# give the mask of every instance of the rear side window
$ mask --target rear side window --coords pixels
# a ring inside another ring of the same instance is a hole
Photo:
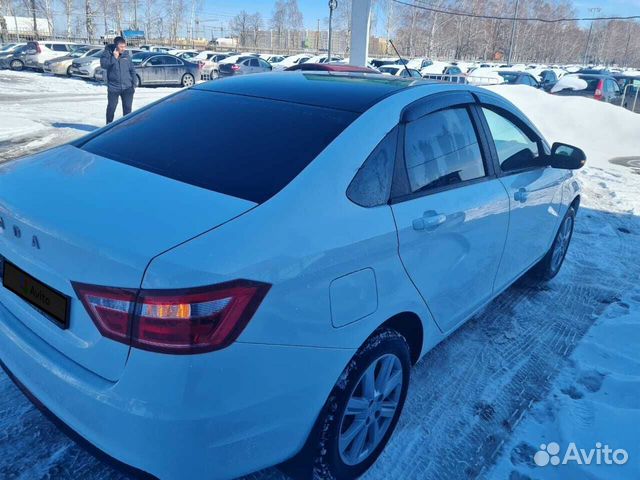
[[[347,189],[347,197],[353,202],[364,207],[372,207],[387,204],[389,199],[393,177],[393,171],[395,163],[397,132],[397,128],[388,133],[385,137],[376,147],[358,171]]]
[[[59,52],[64,52],[68,51],[67,45],[63,44],[53,44],[52,46],[52,50]]]
[[[87,141],[81,148],[95,154],[196,186],[259,203],[266,201],[289,183],[333,140],[358,117],[357,113],[236,95],[191,89],[182,92],[132,116]]]
[[[405,160],[411,193],[422,192],[484,177],[486,173],[476,133],[466,108],[451,108],[427,115],[407,125],[405,133]]]

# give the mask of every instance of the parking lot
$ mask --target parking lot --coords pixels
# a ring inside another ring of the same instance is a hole
[[[640,152],[639,120],[630,112],[583,98],[554,97],[527,87],[491,87],[508,97],[535,121],[541,121],[549,139],[579,144],[587,153],[590,163],[579,173],[585,191],[571,248],[560,276],[543,288],[533,288],[520,281],[423,359],[413,373],[408,400],[396,434],[378,462],[365,476],[370,479],[399,478],[441,479],[476,478],[553,478],[553,470],[534,470],[530,454],[553,433],[557,440],[574,438],[593,444],[604,431],[608,443],[622,442],[633,461],[616,471],[615,478],[640,478],[639,449],[628,427],[640,422],[638,399],[640,375],[638,350],[625,345],[638,345],[640,326],[640,296],[635,259],[640,255],[640,180],[632,157]],[[0,161],[6,161],[68,141],[105,124],[106,87],[75,80],[27,72],[4,71],[0,73]],[[80,448],[37,411],[4,374],[0,373],[0,478],[110,479],[129,478]],[[138,89],[134,109],[176,91],[169,88]],[[249,477],[262,479],[285,478],[272,468]],[[613,478],[606,468],[590,471],[594,478]],[[602,127],[613,119],[622,126],[603,135]],[[581,478],[577,468],[567,478]]]

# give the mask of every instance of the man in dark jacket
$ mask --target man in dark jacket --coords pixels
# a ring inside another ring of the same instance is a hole
[[[135,70],[128,51],[126,51],[126,41],[121,37],[116,37],[113,44],[107,46],[101,56],[100,61],[101,67],[105,70],[108,88],[108,102],[106,114],[106,123],[110,124],[113,120],[119,97],[122,99],[123,116],[131,112],[133,99],[135,88]]]

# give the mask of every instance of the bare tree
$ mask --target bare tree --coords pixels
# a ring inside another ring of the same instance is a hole
[[[72,16],[73,14],[74,0],[63,0],[63,5],[66,21],[66,34],[68,39],[72,38],[73,32],[73,20]],[[106,13],[105,16],[106,19]]]
[[[243,9],[240,13],[233,17],[229,23],[229,28],[232,34],[238,37],[239,41],[238,44],[241,46],[246,46],[247,40],[249,34],[250,28],[250,19],[251,15],[244,10]]]
[[[92,42],[95,35],[94,14],[93,8],[91,0],[85,0],[85,21],[86,33],[89,44]]]
[[[276,42],[278,48],[282,48],[282,37],[287,25],[287,6],[285,0],[277,0],[274,6],[274,8],[270,22],[270,28],[274,30],[276,35]]]
[[[248,23],[249,30],[251,31],[253,46],[256,47],[258,46],[259,33],[262,28],[263,30],[264,23],[261,14],[257,12],[249,16]]]

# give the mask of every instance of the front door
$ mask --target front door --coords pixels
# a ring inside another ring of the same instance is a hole
[[[509,204],[505,188],[494,173],[488,150],[480,144],[474,119],[477,115],[476,107],[471,103],[452,106],[427,114],[406,124],[404,131],[404,160],[398,160],[401,166],[394,179],[392,206],[398,232],[400,256],[408,274],[424,299],[441,330],[448,331],[466,319],[491,298],[494,277],[500,263],[508,228]]]
[[[537,133],[515,115],[494,105],[484,105],[481,109],[493,141],[491,147],[499,163],[500,179],[508,192],[510,203],[510,222],[505,251],[495,284],[497,290],[502,289],[526,271],[545,255],[550,246],[559,221],[560,204],[562,200],[561,186],[568,172],[548,167],[546,160],[546,147]]]

